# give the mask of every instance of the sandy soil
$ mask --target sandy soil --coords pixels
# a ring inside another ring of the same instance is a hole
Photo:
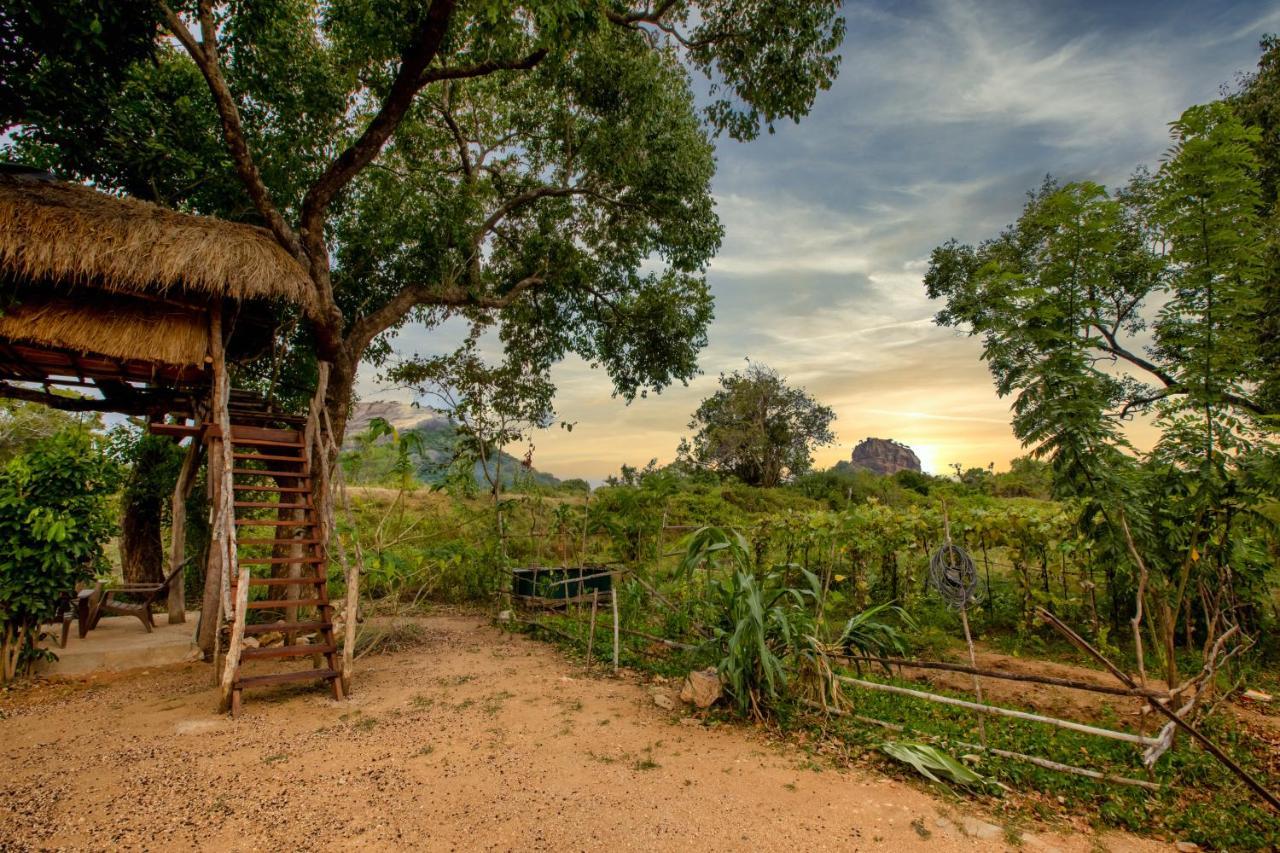
[[[247,693],[244,713],[235,722],[212,712],[217,699],[209,668],[198,663],[77,681],[45,683],[0,695],[0,849],[276,849],[587,850],[993,850],[1007,847],[1005,831],[965,801],[938,796],[862,767],[820,768],[796,747],[776,744],[748,726],[715,725],[655,706],[651,687],[633,680],[591,677],[546,645],[500,633],[474,617],[429,618],[426,646],[361,661],[354,699],[336,704],[312,688]],[[1023,850],[1162,850],[1168,846],[1126,836],[1097,837],[1081,826],[1022,828]]]

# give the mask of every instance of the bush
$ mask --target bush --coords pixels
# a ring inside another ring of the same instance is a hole
[[[59,602],[81,582],[90,580],[105,563],[103,545],[113,532],[110,498],[117,479],[115,468],[84,430],[68,430],[44,439],[0,468],[0,632],[0,681],[7,681],[26,669],[38,656],[39,624],[57,618]]]

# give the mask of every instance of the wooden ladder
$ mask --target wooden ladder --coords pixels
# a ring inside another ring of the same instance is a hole
[[[250,570],[247,612],[232,616],[243,621],[245,638],[280,632],[284,637],[283,645],[241,649],[232,682],[231,714],[238,714],[243,689],[316,680],[328,681],[335,700],[342,698],[341,672],[333,626],[333,607],[328,598],[326,545],[312,495],[312,480],[302,430],[256,426],[232,421],[230,441],[224,447],[233,457],[234,518],[238,564]],[[270,660],[312,658],[312,669],[246,675],[246,666]],[[256,610],[283,610],[283,619],[272,622],[250,622]],[[237,601],[238,576],[232,575],[231,601]],[[316,618],[302,619],[299,612],[315,608]],[[319,642],[303,642],[300,637],[314,633]],[[253,597],[256,587],[266,587],[265,597]]]

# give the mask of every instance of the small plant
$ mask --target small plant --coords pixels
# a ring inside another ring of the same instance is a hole
[[[909,630],[916,630],[916,624],[902,608],[889,604],[879,604],[862,611],[847,620],[837,644],[843,652],[854,657],[856,666],[860,666],[859,657],[878,658],[893,654],[904,656],[910,651],[906,638],[898,628],[879,617],[892,615]]]
[[[118,473],[85,431],[69,430],[40,441],[27,452],[9,461],[0,471],[0,684],[26,670],[37,658],[52,654],[38,649],[39,625],[57,617],[60,604],[80,583],[90,581],[105,564],[102,547],[112,532],[108,503]]]
[[[713,626],[714,640],[722,647],[722,655],[717,668],[728,692],[739,712],[760,719],[781,699],[788,680],[786,660],[804,644],[812,631],[812,617],[807,606],[813,591],[783,586],[779,575],[771,574],[760,580],[748,572],[736,571],[728,583],[713,581],[714,597],[719,601],[720,623]]]
[[[934,782],[943,783],[941,776],[954,783],[965,786],[986,782],[987,779],[937,748],[926,744],[890,741],[881,744],[881,751],[898,761],[910,765],[922,775]]]

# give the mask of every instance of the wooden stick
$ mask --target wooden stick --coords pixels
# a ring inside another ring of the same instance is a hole
[[[612,582],[612,587],[610,597],[612,609],[613,625],[613,668],[615,675],[619,667],[620,639],[620,623],[617,596],[618,578],[616,574]]]
[[[928,701],[967,709],[983,713],[1035,722],[1105,738],[1147,746],[1157,743],[1157,739],[1108,729],[1099,728],[1080,723],[995,706],[987,705],[906,688],[842,676],[836,676],[838,681],[871,690],[903,695]]]
[[[593,590],[591,614],[591,621],[589,633],[586,662],[587,669],[589,670],[591,666],[598,607],[598,590]]]
[[[632,636],[636,636],[650,641],[662,644],[668,647],[680,650],[688,651],[697,650],[699,646],[680,642],[630,629],[621,629],[621,632]]]
[[[1242,768],[1214,743],[1160,700],[1153,700],[1150,704],[1195,739],[1263,799],[1275,809],[1280,812],[1280,799],[1270,792]],[[1132,687],[1136,686],[1132,679],[1109,662],[1104,655],[1079,635],[1043,608],[1037,608],[1038,615],[1066,636],[1070,641],[1105,665],[1123,682]],[[1152,740],[1156,743],[1160,742],[1158,738]]]
[[[937,670],[969,674],[974,673],[990,678],[1013,681],[1036,683],[1109,695],[1146,698],[1168,698],[1168,694],[1160,691],[1122,688],[1035,674],[1016,673],[973,667],[956,663],[862,656],[836,655],[841,660],[875,663],[917,669]]]
[[[971,635],[967,613],[967,607],[962,606],[960,612],[964,634],[966,640],[971,667],[976,670],[977,666],[974,645]],[[983,694],[978,674],[974,672],[972,676],[976,701],[983,704]],[[984,719],[980,714],[977,719],[979,731],[979,739],[985,748],[987,742],[987,736]]]
[[[955,741],[956,746],[988,752],[1003,757],[1026,762],[1043,768],[1111,783],[1138,787],[1158,792],[1164,787],[1157,783],[1112,774],[1072,765],[1062,763],[1039,757],[981,745]]]

